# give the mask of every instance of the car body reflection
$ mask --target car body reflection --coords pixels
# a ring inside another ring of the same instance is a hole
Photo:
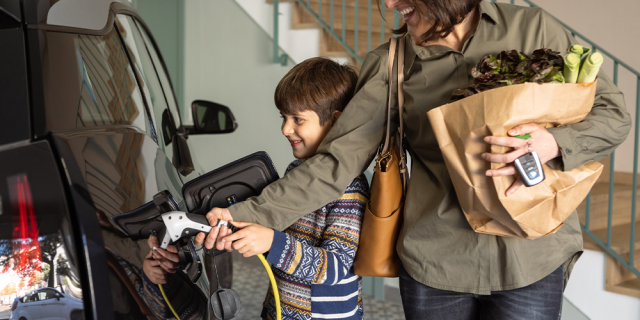
[[[69,319],[74,320],[83,318],[82,313],[83,305],[82,301],[74,298],[69,295],[63,294],[54,288],[46,287],[35,290],[20,298],[16,299],[14,303],[11,320],[30,319]]]

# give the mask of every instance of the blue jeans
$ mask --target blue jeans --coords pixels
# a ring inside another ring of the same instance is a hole
[[[480,295],[442,290],[429,287],[411,278],[403,268],[400,274],[400,289],[406,320],[530,320],[555,320],[560,319],[563,299],[564,277],[563,266],[560,267],[544,278],[526,287],[504,291],[496,291],[488,295]]]

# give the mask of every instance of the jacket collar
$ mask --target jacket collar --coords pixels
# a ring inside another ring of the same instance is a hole
[[[487,17],[491,20],[497,25],[499,25],[499,20],[498,13],[497,13],[495,5],[491,3],[491,2],[487,0],[484,0],[480,2],[479,6],[479,10],[482,17]]]

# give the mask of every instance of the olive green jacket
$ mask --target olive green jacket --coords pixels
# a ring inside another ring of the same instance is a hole
[[[472,84],[471,68],[485,55],[513,49],[529,54],[540,48],[549,48],[564,53],[571,43],[577,43],[556,20],[543,10],[484,1],[480,4],[481,19],[475,33],[464,45],[460,52],[444,46],[436,45],[425,47],[417,46],[408,37],[405,49],[405,111],[403,115],[406,135],[413,160],[405,210],[405,222],[397,245],[403,265],[411,277],[424,284],[439,289],[480,294],[523,287],[542,279],[563,264],[569,269],[582,250],[582,237],[577,214],[573,213],[558,232],[532,241],[475,233],[470,227],[462,212],[440,150],[426,114],[429,110],[448,103],[454,89]],[[339,197],[351,181],[369,166],[383,137],[386,119],[387,57],[388,43],[368,53],[361,69],[355,95],[320,146],[316,155],[283,178],[267,187],[261,195],[235,205],[230,210],[234,220],[252,222],[280,230],[284,229],[304,215]],[[582,122],[550,129],[562,151],[562,157],[548,163],[559,170],[571,170],[589,161],[603,159],[626,139],[630,126],[630,117],[625,108],[622,94],[604,73],[600,72],[593,110]]]

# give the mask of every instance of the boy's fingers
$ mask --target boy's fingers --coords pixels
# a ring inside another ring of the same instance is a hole
[[[232,243],[234,242],[228,241],[230,242],[225,242],[225,248],[227,251],[231,251],[232,249]],[[227,235],[231,235],[232,234],[232,230],[228,230],[227,233]]]
[[[215,245],[218,235],[220,228],[221,227],[213,227],[211,231],[206,237],[204,244],[205,244],[205,248],[210,249]]]
[[[243,229],[236,232],[222,238],[222,239],[225,243],[228,242],[232,242],[243,238],[247,236],[248,234],[247,230],[246,230]]]
[[[199,246],[204,243],[204,242],[206,235],[202,232],[201,232],[197,234],[194,240],[194,244],[197,246]]]
[[[166,251],[170,252],[171,253],[178,253],[178,252],[177,248],[173,245],[168,245]]]
[[[248,226],[252,225],[252,223],[245,222],[229,221],[232,225],[238,228],[244,228]]]
[[[251,241],[247,238],[242,238],[232,243],[232,247],[237,250],[241,253],[239,249],[240,248],[246,247],[244,251],[249,250],[250,246],[247,245],[250,244]]]

